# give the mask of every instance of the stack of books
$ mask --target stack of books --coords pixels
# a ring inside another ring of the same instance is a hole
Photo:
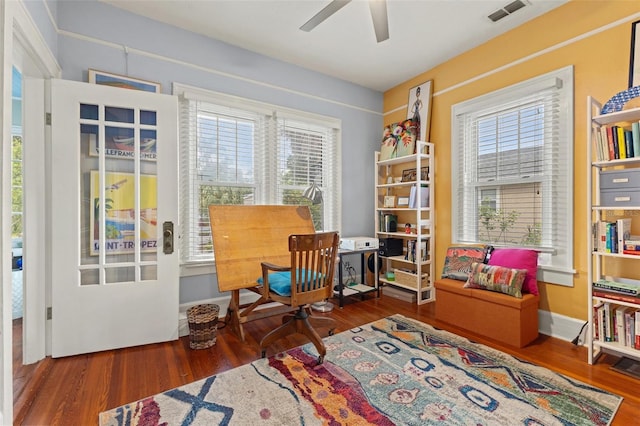
[[[640,255],[640,236],[631,236],[627,239],[623,239],[623,253],[633,255]]]
[[[607,298],[609,299],[631,303],[638,304],[640,305],[640,281],[622,278],[606,279],[602,278],[593,283],[592,292],[595,297]]]

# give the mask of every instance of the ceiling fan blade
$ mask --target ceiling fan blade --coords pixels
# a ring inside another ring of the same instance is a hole
[[[308,21],[299,28],[302,30],[308,32],[315,28],[318,25],[328,18],[347,4],[352,0],[333,0],[326,6],[315,15]],[[386,9],[385,14],[386,16]]]
[[[374,29],[376,36],[377,42],[379,43],[388,39],[389,37],[389,31],[387,11],[387,0],[370,0],[369,4],[373,22]]]

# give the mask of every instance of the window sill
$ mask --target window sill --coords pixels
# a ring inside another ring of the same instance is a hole
[[[192,262],[190,263],[186,263],[181,265],[180,270],[180,277],[186,277],[202,275],[210,275],[215,274],[215,262]]]
[[[567,269],[550,266],[538,265],[537,279],[542,282],[570,287],[574,286],[573,282],[576,271],[573,269]]]

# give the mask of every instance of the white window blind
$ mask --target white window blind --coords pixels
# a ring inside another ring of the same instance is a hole
[[[180,95],[181,182],[182,240],[182,253],[183,263],[213,260],[212,242],[207,207],[212,204],[287,204],[310,205],[316,230],[339,229],[340,206],[339,153],[340,124],[337,120],[175,84],[174,93]],[[314,205],[302,197],[303,191],[315,182],[323,192],[323,203]]]
[[[327,189],[336,187],[336,167],[337,163],[336,140],[336,130],[325,126],[320,126],[310,123],[288,118],[278,118],[277,122],[278,144],[278,180],[276,184],[276,189],[283,204],[300,204],[300,198],[303,191],[314,183],[323,191],[323,203],[334,205],[339,201],[334,197],[339,192]],[[328,229],[325,224],[337,224],[337,217],[329,215],[335,214],[336,210],[325,212],[322,204],[310,205],[313,214],[315,227],[319,230]]]
[[[459,243],[483,243],[501,247],[529,247],[540,250],[540,265],[554,271],[572,273],[573,230],[573,192],[572,188],[573,164],[572,108],[573,96],[573,73],[571,67],[456,105],[452,108],[452,178],[454,194],[453,207],[453,241]],[[552,278],[553,273],[548,273],[549,282],[572,284],[566,277]]]

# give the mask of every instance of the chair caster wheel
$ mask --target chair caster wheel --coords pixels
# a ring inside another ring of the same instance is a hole
[[[324,356],[319,356],[317,360],[317,364],[320,365],[322,364],[324,360]]]
[[[330,336],[333,336],[335,333],[335,329],[331,329],[328,331],[328,335]]]
[[[265,358],[266,356],[266,350],[262,350],[261,355],[262,358]]]

